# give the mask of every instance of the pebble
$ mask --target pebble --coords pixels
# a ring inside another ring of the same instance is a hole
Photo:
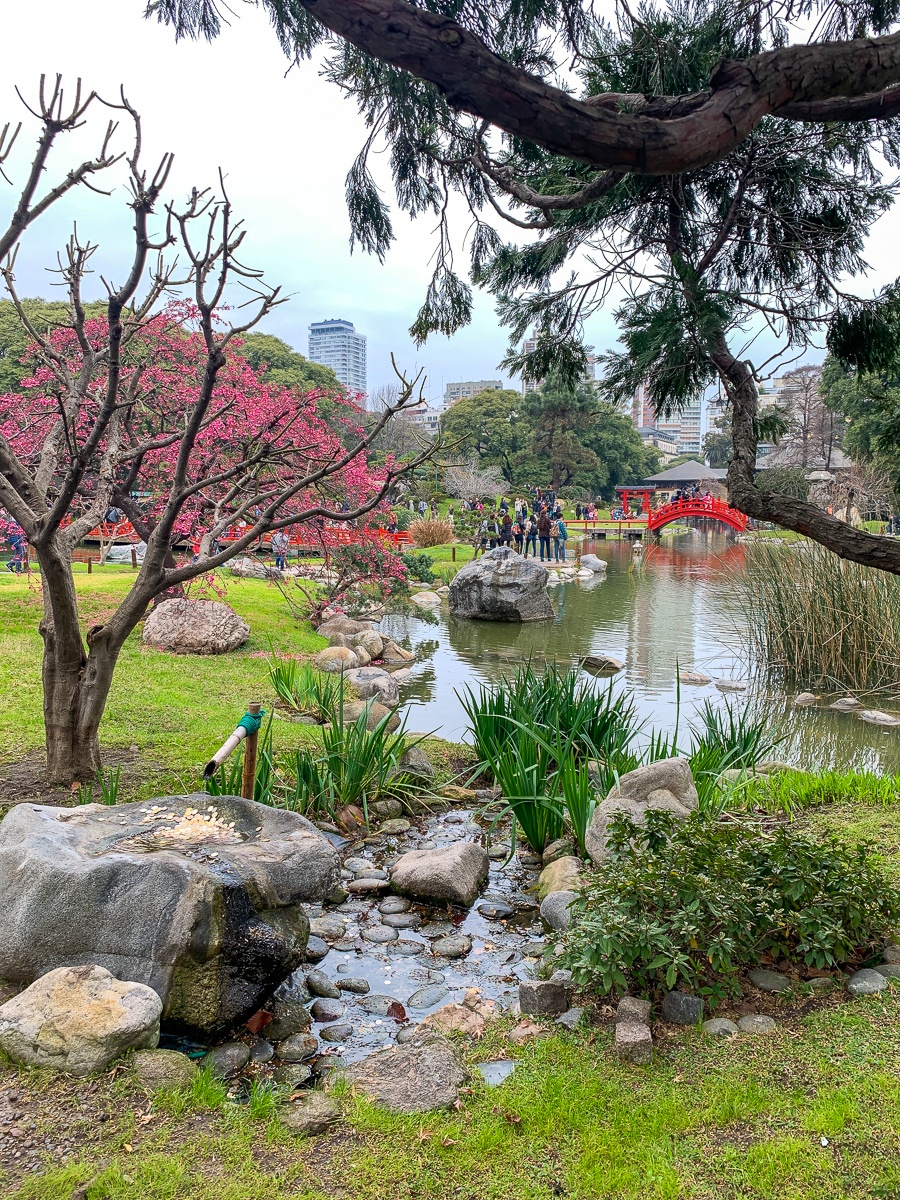
[[[307,987],[312,996],[336,999],[340,999],[340,993],[337,987],[324,972],[317,970],[306,972],[305,978]]]
[[[342,1003],[336,1000],[327,998],[322,998],[316,1000],[313,1004],[311,1010],[314,1019],[318,1022],[330,1022],[338,1020],[344,1014],[344,1007]]]
[[[377,924],[363,929],[362,934],[363,939],[370,942],[378,944],[385,944],[397,940],[399,935],[396,929],[381,924]]]
[[[767,993],[779,994],[789,991],[792,986],[792,981],[786,976],[779,972],[763,968],[759,968],[750,971],[748,975],[749,981],[760,990]]]
[[[323,1041],[333,1043],[337,1043],[346,1041],[353,1035],[353,1025],[341,1023],[326,1026],[320,1030],[320,1035]]]
[[[463,957],[470,952],[472,945],[471,937],[464,934],[438,937],[432,944],[432,953],[448,959],[455,959]]]
[[[390,954],[411,957],[425,952],[428,948],[427,944],[423,942],[415,941],[411,939],[400,939],[387,945],[387,952]]]
[[[376,865],[369,859],[358,857],[351,857],[344,860],[344,868],[356,874],[372,868]]]
[[[329,952],[329,948],[327,944],[321,937],[311,934],[308,939],[304,957],[305,961],[315,963],[320,961],[326,957]]]
[[[411,901],[403,897],[397,896],[388,896],[378,904],[378,912],[384,915],[395,915],[407,913],[411,907]]]
[[[310,931],[312,935],[329,940],[335,940],[344,936],[347,929],[347,924],[343,918],[335,916],[324,916],[315,918],[310,921]]]
[[[246,1066],[250,1059],[250,1048],[242,1042],[229,1042],[215,1048],[206,1055],[202,1061],[204,1065],[209,1065],[214,1076],[227,1079],[236,1076]]]
[[[250,1052],[250,1061],[256,1063],[264,1064],[270,1062],[274,1056],[274,1048],[271,1043],[263,1039],[261,1039],[255,1043]]]
[[[501,844],[496,844],[491,846],[488,852],[488,858],[492,861],[504,861],[510,856],[510,846]]]
[[[354,879],[347,884],[348,891],[354,895],[373,894],[383,893],[389,890],[390,885],[387,878],[382,879],[369,877],[362,877]]]
[[[752,1014],[739,1019],[737,1023],[738,1029],[741,1033],[754,1034],[766,1034],[774,1031],[777,1027],[775,1020],[768,1016],[761,1014]]]
[[[378,880],[387,880],[389,877],[387,872],[383,869],[372,866],[358,873],[356,878],[359,880],[369,879]]]
[[[357,1002],[359,1008],[372,1015],[379,1016],[386,1016],[389,1008],[392,1004],[399,1003],[395,997],[381,994],[370,994]]]
[[[875,994],[885,989],[888,985],[888,979],[876,970],[866,968],[856,972],[847,983],[847,991],[855,996]]]
[[[318,1042],[315,1036],[305,1034],[296,1034],[276,1044],[277,1057],[287,1062],[304,1062],[314,1057],[318,1050]]]
[[[407,1007],[414,1009],[427,1009],[439,1003],[449,994],[448,989],[440,984],[433,984],[418,990],[411,995],[407,1002]]]
[[[411,822],[404,818],[395,818],[383,822],[379,827],[379,832],[383,834],[398,834],[408,832],[411,828]]]
[[[338,986],[341,990],[357,994],[367,994],[370,990],[370,985],[367,979],[359,977],[350,977],[338,980]]]
[[[723,1018],[713,1018],[703,1022],[702,1028],[704,1032],[711,1036],[732,1036],[738,1034],[739,1030],[738,1025],[730,1020]]]
[[[454,933],[455,927],[451,922],[435,921],[429,922],[422,926],[419,931],[423,936],[431,938],[443,937]]]
[[[418,929],[422,923],[422,918],[418,913],[410,912],[401,912],[399,913],[389,913],[383,914],[383,924],[389,927],[400,929]]]
[[[477,911],[486,918],[490,920],[501,920],[513,915],[514,909],[509,905],[501,901],[496,901],[482,900],[477,906]]]

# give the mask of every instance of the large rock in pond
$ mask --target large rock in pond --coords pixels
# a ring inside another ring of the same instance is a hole
[[[142,635],[144,643],[169,652],[184,654],[216,655],[235,650],[246,643],[250,634],[250,626],[226,604],[215,601],[180,599],[170,599],[159,604],[146,618]]]
[[[624,813],[638,824],[643,824],[646,812],[651,809],[667,811],[682,819],[698,808],[699,800],[688,760],[679,758],[672,758],[652,763],[622,775],[618,784],[597,807],[585,837],[585,848],[594,862],[598,862],[606,855],[606,837],[608,824],[616,816]]]
[[[417,899],[444,901],[468,907],[473,903],[489,872],[488,856],[482,847],[471,842],[457,842],[445,847],[410,851],[400,857],[391,871],[391,887],[396,891]]]
[[[22,803],[13,808],[0,825],[0,977],[25,984],[58,967],[97,963],[119,978],[150,986],[163,1000],[163,1020],[184,1029],[213,1034],[246,1019],[303,960],[309,927],[301,902],[323,899],[338,882],[339,858],[331,844],[302,816],[242,799],[194,794],[114,806],[90,805],[69,809]]]
[[[582,554],[579,561],[581,567],[597,574],[605,572],[607,568],[607,562],[592,554]]]
[[[505,621],[524,621],[550,619],[555,615],[547,591],[548,573],[545,567],[531,559],[526,559],[508,547],[500,547],[485,554],[461,569],[450,584],[450,611],[453,616],[482,620]]]
[[[388,707],[395,707],[399,702],[399,686],[391,674],[381,668],[367,666],[346,671],[346,679],[352,683],[357,693],[363,700],[374,699]]]
[[[102,966],[86,964],[55,969],[43,975],[17,996],[0,1006],[0,1047],[17,1063],[83,1075],[103,1069],[129,1049],[151,1049],[158,1044],[162,1001],[152,988],[132,982],[121,982]]]

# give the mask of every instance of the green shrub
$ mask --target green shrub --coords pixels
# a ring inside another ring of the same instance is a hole
[[[900,895],[870,858],[868,846],[845,846],[836,837],[817,842],[783,826],[770,833],[747,821],[721,822],[699,813],[679,823],[668,813],[650,811],[643,829],[624,816],[610,824],[609,856],[589,878],[572,908],[573,922],[565,940],[567,961],[577,982],[605,993],[630,991],[653,996],[679,985],[715,1001],[738,992],[738,971],[758,964],[762,955],[795,960],[817,969],[829,968],[867,956],[900,919]]]
[[[401,554],[401,560],[406,568],[410,579],[423,583],[432,584],[435,580],[435,574],[432,569],[434,560],[428,554],[409,551]]]
[[[830,771],[810,774],[800,771],[786,771],[759,776],[751,776],[742,784],[741,797],[746,806],[760,809],[768,813],[781,813],[791,816],[810,808],[842,804],[860,804],[873,807],[900,804],[900,775],[880,776],[870,772],[842,772]]]

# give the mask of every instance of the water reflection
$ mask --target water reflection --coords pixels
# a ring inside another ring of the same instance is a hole
[[[747,680],[749,692],[726,697],[713,687],[681,686],[680,720],[683,731],[705,698],[716,704],[750,704],[788,737],[778,755],[803,766],[876,767],[900,771],[900,730],[870,727],[851,714],[818,709],[792,709],[790,699],[753,683],[741,617],[732,585],[744,567],[744,547],[715,532],[705,532],[661,541],[636,560],[628,543],[599,543],[591,549],[609,562],[607,577],[550,587],[556,614],[554,621],[514,624],[458,620],[441,610],[437,626],[412,615],[389,615],[382,624],[389,634],[415,650],[425,641],[437,646],[429,660],[417,662],[402,695],[412,702],[411,725],[416,730],[437,732],[456,741],[464,736],[465,718],[455,692],[466,685],[496,679],[522,661],[573,663],[588,654],[609,654],[626,662],[625,670],[615,677],[613,688],[632,690],[642,720],[659,729],[671,729],[679,715],[678,671],[697,671],[716,679]],[[891,703],[878,701],[878,707],[891,710]],[[602,679],[593,686],[609,686]]]

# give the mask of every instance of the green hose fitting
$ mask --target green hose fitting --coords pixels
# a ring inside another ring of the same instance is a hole
[[[237,728],[243,728],[248,735],[258,733],[261,727],[262,719],[266,711],[261,709],[259,714],[255,716],[247,712],[238,722]]]

